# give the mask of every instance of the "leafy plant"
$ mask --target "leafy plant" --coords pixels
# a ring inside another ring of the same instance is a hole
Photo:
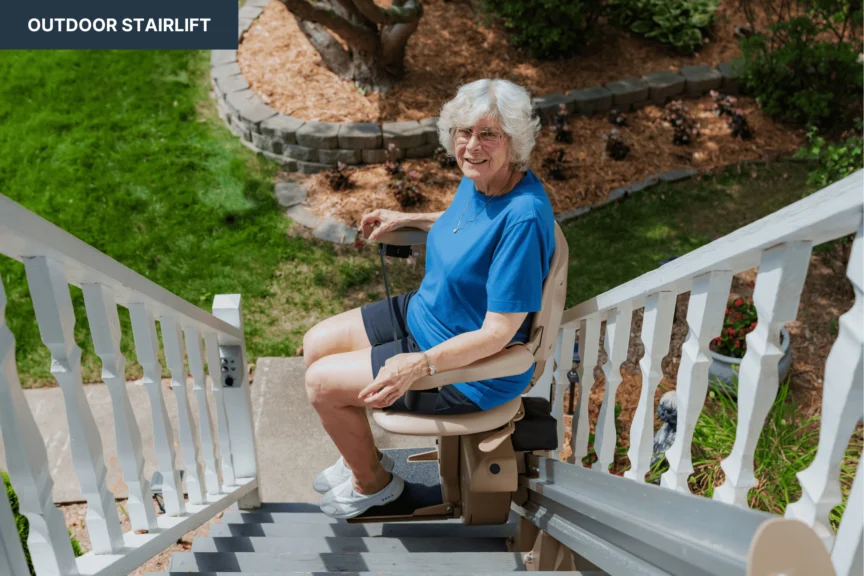
[[[754,453],[756,485],[749,493],[749,507],[781,516],[788,505],[801,497],[801,489],[796,474],[809,466],[814,459],[819,437],[820,415],[802,419],[798,405],[791,396],[789,379],[781,383],[777,395],[763,427]],[[714,488],[723,482],[720,464],[731,452],[735,441],[738,409],[735,399],[726,393],[711,391],[707,402],[695,426],[692,443],[692,460],[694,472],[689,479],[691,492],[706,497],[712,497]],[[841,465],[840,478],[843,502],[832,510],[829,517],[832,525],[836,530],[842,516],[864,443],[860,425],[848,445]],[[660,475],[668,469],[668,462],[662,458],[650,471],[647,481],[659,484]]]
[[[434,156],[438,163],[441,168],[453,168],[457,166],[457,162],[455,157],[447,153],[446,148],[439,146],[435,151]]]
[[[568,169],[569,159],[566,158],[566,149],[559,147],[550,147],[547,151],[547,155],[543,158],[542,165],[548,178],[552,180],[566,180],[568,177]]]
[[[662,119],[674,128],[673,144],[678,145],[686,145],[692,143],[700,133],[698,123],[690,117],[688,107],[679,100],[668,102],[665,107]]]
[[[719,0],[608,0],[609,21],[616,25],[627,28],[647,38],[651,38],[674,47],[682,54],[690,54],[703,45],[705,35],[714,21]]]
[[[860,117],[856,121],[856,128],[843,133],[838,141],[828,142],[819,132],[817,128],[811,127],[808,133],[808,145],[801,149],[795,154],[795,158],[817,160],[819,166],[809,173],[808,183],[822,188],[845,177],[864,166],[864,144],[861,132],[862,123]]]
[[[616,161],[621,161],[626,158],[630,151],[630,147],[616,129],[612,129],[606,136],[605,134],[606,144],[605,148],[608,155]]]
[[[345,190],[351,188],[353,185],[349,171],[344,163],[338,162],[336,166],[332,168],[328,171],[328,182],[332,190],[337,191]]]
[[[555,59],[574,55],[584,46],[594,41],[597,35],[594,27],[602,11],[603,5],[602,0],[572,0],[565,2],[554,0],[485,0],[484,5],[486,11],[501,17],[504,27],[509,30],[512,41],[517,45],[529,51],[532,56],[545,59]]]
[[[553,125],[552,127],[555,133],[555,141],[569,144],[572,143],[572,132],[569,125],[569,114],[565,103],[559,104],[559,110],[553,117]]]
[[[755,306],[751,303],[739,298],[729,304],[725,312],[724,321],[721,335],[713,339],[710,346],[713,351],[723,355],[735,358],[742,358],[746,352],[746,337],[757,325],[757,314]]]
[[[18,531],[21,543],[31,576],[36,576],[28,546],[27,541],[29,534],[29,521],[19,510],[19,500],[11,484],[11,481],[6,471],[0,470],[0,476],[2,479]],[[79,557],[84,554],[77,539],[72,536],[70,531],[70,542],[75,557]]]
[[[387,145],[386,154],[385,169],[390,176],[397,176],[403,174],[404,170],[402,166],[399,152],[399,148],[392,143]]]
[[[620,112],[616,109],[611,109],[608,115],[608,119],[609,123],[613,124],[619,127],[627,126],[627,120],[623,113]]]
[[[741,4],[755,31],[757,18],[764,14],[771,21],[768,26],[742,42],[743,60],[742,80],[766,112],[774,116],[797,123],[831,128],[842,127],[860,112],[864,72],[858,59],[862,49],[861,35],[862,15],[860,0],[742,0]]]
[[[402,208],[416,205],[422,200],[422,194],[420,193],[418,184],[421,176],[418,172],[412,170],[405,176],[397,176],[388,186],[393,192],[395,198],[399,203]]]
[[[722,94],[712,90],[710,93],[713,100],[712,110],[715,115],[722,116],[727,116],[729,119],[728,126],[731,132],[732,138],[739,137],[745,140],[750,139],[753,135],[753,131],[742,111],[734,107],[737,100],[731,96]]]

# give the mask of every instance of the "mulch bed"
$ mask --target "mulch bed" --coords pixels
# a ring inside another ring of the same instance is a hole
[[[273,0],[245,35],[238,54],[241,70],[252,88],[267,104],[283,113],[307,120],[332,121],[375,121],[419,119],[437,115],[442,105],[453,96],[460,85],[482,78],[504,78],[524,86],[535,96],[598,85],[651,72],[698,64],[716,65],[740,55],[740,48],[734,34],[735,25],[747,24],[745,18],[737,9],[737,0],[722,0],[710,41],[694,56],[682,56],[666,46],[605,25],[605,37],[593,53],[555,61],[545,61],[531,58],[511,45],[503,27],[475,11],[468,1],[424,0],[424,17],[409,41],[406,53],[406,74],[402,81],[385,94],[363,95],[352,83],[339,79],[322,65],[320,57],[307,41],[289,11],[279,2]]]
[[[752,98],[741,98],[737,103],[755,132],[751,139],[745,141],[731,136],[727,120],[712,113],[712,98],[707,95],[699,99],[686,101],[690,116],[699,123],[701,134],[692,144],[681,146],[672,144],[674,128],[662,121],[663,108],[651,106],[626,114],[627,126],[615,128],[604,115],[570,117],[570,124],[573,134],[573,144],[556,143],[553,129],[546,127],[539,136],[530,167],[542,180],[556,215],[602,202],[613,189],[642,181],[651,176],[676,168],[693,168],[701,172],[709,172],[736,162],[765,160],[792,153],[805,143],[804,131],[791,129],[773,121],[762,113]],[[418,205],[402,209],[388,188],[390,179],[382,165],[348,168],[355,186],[345,191],[331,191],[326,173],[306,177],[304,181],[309,193],[307,198],[308,208],[317,215],[330,216],[356,226],[364,214],[378,207],[409,212],[437,212],[447,209],[462,175],[458,168],[440,168],[434,159],[404,161],[405,172],[416,170],[421,176],[419,189],[424,198]],[[557,181],[548,178],[543,167],[543,159],[552,147],[566,150],[567,180]],[[632,149],[624,161],[615,161],[606,154],[604,137],[614,127]]]

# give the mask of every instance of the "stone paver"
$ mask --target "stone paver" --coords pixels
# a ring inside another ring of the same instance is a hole
[[[387,148],[391,143],[401,149],[411,148],[420,146],[426,143],[426,135],[422,126],[416,121],[386,122],[382,126],[384,148]]]
[[[248,101],[252,98],[254,94],[251,90],[243,90],[245,91],[236,92],[226,95],[225,100],[226,103],[232,112],[232,116],[240,110],[241,106],[245,106]]]
[[[367,164],[377,164],[384,163],[387,159],[387,155],[386,150],[380,149],[365,149],[361,151],[362,161]],[[404,154],[400,149],[400,155]]]
[[[278,114],[262,122],[260,126],[261,133],[275,139],[279,139],[285,144],[296,144],[296,131],[305,124],[304,120],[299,119],[282,114]]]
[[[295,182],[288,181],[275,184],[275,194],[279,205],[288,208],[302,203],[305,199],[307,195],[306,189],[302,186]]]
[[[560,104],[565,104],[568,114],[575,113],[575,98],[571,95],[556,93],[535,97],[532,102],[533,107],[544,124],[551,124],[555,115],[558,113]]]
[[[300,224],[308,228],[313,228],[317,226],[321,219],[308,210],[305,206],[299,205],[294,205],[286,210],[286,215]]]
[[[325,240],[335,243],[353,243],[356,237],[357,231],[348,226],[343,222],[327,217],[320,222],[313,230],[313,236]]]
[[[434,144],[437,148],[440,144],[438,129],[438,117],[434,118],[428,118],[420,120],[420,123],[426,136],[426,144]]]
[[[358,164],[360,163],[362,159],[361,150],[326,149],[318,150],[318,161],[322,163],[334,165],[340,162],[351,165]]]
[[[285,145],[283,148],[283,155],[298,161],[311,162],[317,161],[318,157],[318,150],[314,148],[308,148],[303,146],[291,145]]]
[[[437,142],[433,144],[426,144],[413,148],[409,148],[405,149],[405,158],[427,158],[433,155],[438,146]]]
[[[606,201],[607,203],[612,202],[629,195],[630,191],[629,187],[623,187],[612,190],[608,195]]]
[[[685,77],[686,82],[685,89],[685,94],[692,97],[697,97],[720,87],[722,83],[722,74],[717,70],[708,66],[700,65],[698,66],[687,66],[680,69],[681,75]]]
[[[338,146],[343,149],[361,150],[364,149],[381,148],[383,141],[383,137],[381,129],[376,123],[366,122],[368,123],[350,123],[342,124],[338,132]]]
[[[253,94],[237,107],[238,114],[245,125],[250,129],[254,126],[257,130],[257,125],[263,121],[278,114],[277,111],[263,103],[256,95]]]
[[[211,66],[214,67],[238,61],[237,60],[237,50],[211,50]]]
[[[579,208],[565,213],[560,214],[555,217],[555,220],[560,223],[567,220],[580,216],[587,213],[591,211],[591,206]]]
[[[281,142],[276,142],[274,147],[274,142],[272,138],[258,133],[252,133],[252,141],[254,145],[263,151],[271,151],[277,154],[281,153],[282,149],[282,145]]]
[[[606,112],[612,107],[613,93],[609,90],[603,87],[590,87],[584,89],[569,91],[568,95],[572,97],[574,103],[575,111],[580,114],[587,115]]]
[[[718,64],[717,69],[722,76],[721,89],[724,93],[733,95],[740,93],[740,87],[741,65],[737,62],[725,62]]]
[[[263,8],[259,6],[247,4],[240,8],[238,12],[238,17],[240,20],[244,20],[248,19],[253,20],[259,17],[263,10]]]
[[[647,84],[644,80],[636,78],[630,78],[622,80],[608,83],[604,86],[613,94],[612,106],[620,111],[628,111],[636,104],[648,100],[649,94],[649,88]]]
[[[296,131],[297,143],[308,148],[329,149],[334,149],[338,147],[338,135],[340,124],[331,122],[307,122]]]
[[[276,162],[282,166],[286,170],[290,172],[297,172],[297,161],[272,152],[266,151],[260,151],[264,156]]]
[[[215,79],[224,78],[230,76],[239,75],[241,72],[239,66],[236,62],[228,63],[211,68],[211,78]]]
[[[686,179],[694,176],[698,173],[696,170],[687,168],[688,169],[675,169],[659,174],[659,179],[665,182],[673,182]]]
[[[332,166],[327,164],[315,162],[306,162],[297,160],[297,171],[304,174],[314,174],[329,170]]]
[[[686,83],[684,76],[676,72],[670,71],[660,71],[646,74],[643,78],[649,87],[649,97],[652,102],[658,105],[664,105],[667,99],[682,94],[684,91]]]

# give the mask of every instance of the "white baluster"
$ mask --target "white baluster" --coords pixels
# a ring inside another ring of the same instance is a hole
[[[557,364],[557,371],[555,375],[555,396],[551,414],[557,419],[557,436],[560,446],[563,442],[565,431],[564,406],[564,391],[569,388],[569,382],[567,375],[572,367],[573,352],[575,345],[576,332],[575,328],[561,328],[559,332],[554,356]],[[557,454],[560,459],[560,450]]]
[[[666,453],[670,468],[661,477],[661,486],[689,493],[688,478],[693,471],[691,455],[691,445],[696,422],[703,408],[708,386],[708,370],[711,360],[709,352],[710,341],[720,333],[733,274],[728,271],[713,271],[693,279],[687,314],[687,320],[689,331],[685,342],[682,347],[682,356],[676,383],[677,395],[677,432],[673,444]]]
[[[641,482],[645,482],[645,476],[650,468],[653,444],[654,402],[655,392],[663,376],[661,365],[662,359],[668,354],[676,302],[676,293],[669,291],[662,291],[647,296],[641,334],[645,352],[639,363],[642,375],[642,384],[639,402],[630,429],[630,447],[628,455],[632,467],[624,473],[625,477]]]
[[[594,369],[598,362],[601,319],[598,313],[580,321],[579,336],[579,350],[580,360],[577,372],[579,379],[579,391],[576,408],[572,419],[571,442],[572,455],[569,461],[581,465],[582,460],[588,453],[588,446],[590,431],[589,411],[590,393],[595,381],[594,376]]]
[[[607,473],[614,460],[617,437],[615,426],[615,400],[618,386],[623,379],[620,372],[620,367],[627,357],[632,316],[632,303],[628,301],[621,304],[615,309],[609,311],[606,324],[606,332],[604,344],[607,354],[607,361],[603,367],[605,378],[605,386],[604,397],[595,431],[595,451],[597,455],[597,460],[592,467]]]
[[[838,531],[831,555],[833,564],[838,576],[859,576],[864,573],[864,459],[859,459],[857,470]]]
[[[170,516],[178,516],[185,513],[185,504],[179,474],[175,466],[174,434],[168,415],[161,386],[161,377],[162,367],[158,359],[158,343],[153,314],[145,303],[130,303],[128,307],[131,318],[137,357],[144,371],[143,384],[147,390],[150,403],[153,423],[154,444],[159,470],[162,476],[162,496],[166,513]]]
[[[802,495],[799,501],[788,506],[784,516],[802,521],[815,529],[830,550],[833,534],[829,522],[829,513],[841,500],[841,491],[839,479],[841,462],[856,424],[861,420],[864,402],[864,323],[864,239],[864,232],[859,228],[851,252],[847,271],[847,275],[854,289],[855,301],[851,309],[840,317],[838,335],[826,362],[819,441],[815,458],[807,469],[796,474],[802,487]]]
[[[29,534],[27,542],[34,566],[39,576],[52,575],[69,576],[78,574],[77,566],[68,535],[63,515],[53,504],[53,481],[50,474],[45,445],[20,385],[15,360],[15,339],[5,322],[6,295],[3,283],[0,277],[0,435],[3,441],[8,472],[19,501],[19,510],[29,521]],[[4,526],[3,541],[7,542],[10,537],[5,533],[8,526]],[[13,565],[20,564],[18,560],[8,557]],[[11,537],[18,541],[17,527]],[[29,572],[14,571],[15,576]]]
[[[196,327],[188,326],[184,330],[189,368],[193,381],[193,392],[196,398],[198,409],[202,456],[205,464],[207,494],[221,494],[221,484],[219,476],[219,464],[216,452],[214,429],[208,401],[204,367],[204,355],[201,336]]]
[[[258,475],[257,450],[251,406],[251,393],[248,376],[245,342],[231,342],[240,346],[241,354],[240,382],[228,387],[223,388],[226,408],[229,418],[229,427],[235,474],[241,478],[258,477],[258,488],[237,502],[240,509],[260,508],[260,494],[261,484]],[[241,307],[241,297],[238,293],[230,295],[218,295],[214,298],[213,309],[214,316],[234,326],[243,332],[243,319]],[[220,341],[220,359],[229,350]]]
[[[96,351],[102,361],[102,376],[111,396],[118,456],[122,467],[124,480],[128,488],[128,505],[132,530],[155,530],[157,526],[149,480],[144,476],[144,461],[140,431],[131,404],[126,387],[125,378],[126,359],[120,351],[121,330],[114,292],[111,287],[101,284],[82,284],[86,308],[92,337]]]
[[[0,576],[22,576],[28,574],[29,572],[12,509],[2,482],[0,480]]]
[[[810,260],[811,246],[809,242],[781,244],[763,252],[759,268],[753,297],[758,319],[757,327],[746,336],[747,350],[741,363],[738,378],[738,412],[735,442],[730,456],[720,464],[727,480],[714,490],[713,499],[748,508],[748,492],[756,483],[754,473],[754,451],[763,426],[777,393],[779,382],[778,364],[784,353],[780,345],[780,332],[784,324],[795,319]]]
[[[43,342],[49,348],[52,358],[51,372],[59,383],[63,393],[69,430],[73,463],[83,494],[88,503],[86,517],[93,553],[100,554],[118,552],[124,545],[119,518],[113,494],[107,487],[107,470],[104,460],[101,438],[83,388],[81,372],[81,350],[74,341],[75,317],[68,285],[62,265],[45,257],[25,258],[25,268],[32,299]]]
[[[216,334],[208,331],[204,336],[209,374],[215,403],[218,440],[221,458],[221,465],[222,479],[225,486],[236,486],[230,435],[229,424],[222,387],[219,349]]]
[[[172,376],[172,387],[177,401],[179,432],[182,455],[186,471],[186,486],[190,504],[200,504],[206,502],[203,469],[198,457],[198,434],[193,424],[193,420],[186,383],[187,373],[183,355],[183,340],[180,327],[174,318],[169,316],[161,316],[160,321],[167,364]]]

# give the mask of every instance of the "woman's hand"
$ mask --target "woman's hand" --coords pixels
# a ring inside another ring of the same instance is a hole
[[[418,379],[427,375],[428,366],[422,354],[418,353],[401,353],[387,359],[384,366],[380,369],[376,379],[359,393],[358,398],[364,401],[367,406],[378,409],[390,406],[410,389],[411,385]]]
[[[377,209],[364,215],[361,221],[361,235],[368,241],[374,241],[381,234],[392,231],[405,226],[407,222],[406,214],[404,213],[386,209]]]

